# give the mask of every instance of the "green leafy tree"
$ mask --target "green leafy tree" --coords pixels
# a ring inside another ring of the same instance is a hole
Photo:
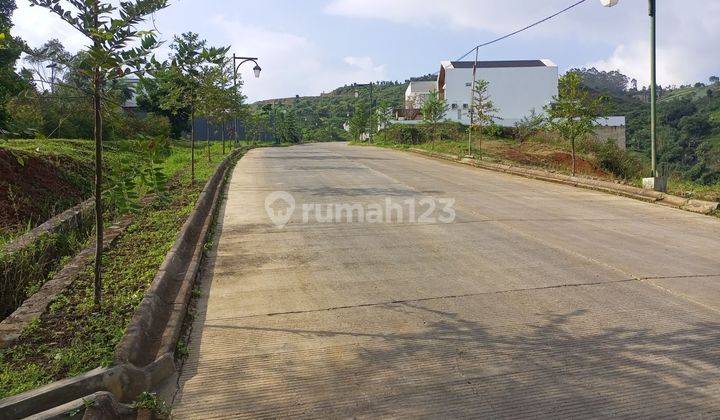
[[[30,0],[31,5],[43,7],[54,13],[88,39],[90,44],[79,67],[91,82],[94,123],[93,135],[95,144],[95,184],[96,246],[94,292],[95,303],[99,308],[101,301],[101,267],[103,244],[103,220],[102,189],[103,185],[102,162],[102,111],[105,89],[108,83],[123,77],[141,72],[150,66],[149,53],[160,44],[152,32],[139,30],[136,26],[144,21],[146,17],[167,6],[167,0],[128,0],[121,2],[117,8],[113,3],[100,0]],[[131,46],[135,40],[140,42],[137,46]]]
[[[443,121],[448,110],[448,104],[444,99],[440,98],[437,91],[431,91],[428,97],[422,105],[420,109],[424,123],[429,125],[431,129],[433,141],[435,141],[438,131],[439,124]]]
[[[489,82],[485,80],[476,80],[472,87],[472,104],[471,102],[472,124],[468,129],[471,140],[468,144],[472,144],[472,131],[477,128],[481,130],[492,123],[498,117],[495,115],[498,111],[487,92]],[[480,150],[482,150],[482,137],[480,137]],[[469,154],[472,150],[468,150]]]
[[[0,131],[7,129],[8,117],[6,107],[7,101],[12,97],[25,89],[27,85],[19,75],[15,71],[15,65],[23,50],[25,44],[20,38],[14,37],[9,33],[12,27],[11,16],[16,7],[15,0],[0,0]]]
[[[231,118],[239,116],[242,112],[242,107],[243,97],[239,89],[240,83],[236,88],[232,82],[233,77],[231,68],[227,60],[219,65],[211,67],[205,67],[201,73],[200,94],[200,100],[202,112],[209,122],[216,126],[220,127],[223,155],[225,152],[225,128],[226,124]],[[208,135],[208,158],[210,158],[209,151],[209,142],[210,138]]]
[[[367,109],[364,102],[360,101],[356,103],[356,104],[353,112],[349,121],[349,129],[353,140],[358,141],[361,137],[367,130],[368,125],[369,121],[369,117]]]
[[[177,74],[175,69],[167,67],[156,69],[152,72],[153,77],[141,77],[137,90],[137,103],[139,109],[146,112],[150,112],[167,117],[171,126],[171,138],[178,139],[181,137],[183,132],[190,129],[190,122],[191,108],[188,103],[183,106],[179,104],[178,108],[169,109],[163,106],[166,97],[170,94],[170,90],[178,85],[185,82],[181,79],[176,79]]]
[[[28,47],[27,53],[23,61],[31,66],[26,69],[32,73],[32,82],[36,83],[40,83],[40,90],[53,92],[56,90],[57,82],[62,80],[64,75],[67,72],[74,55],[69,53],[58,39],[51,39],[40,47],[32,49]]]
[[[183,112],[189,105],[190,111],[191,143],[191,184],[195,179],[195,143],[196,133],[194,121],[198,103],[202,72],[204,68],[215,66],[222,63],[229,48],[207,47],[207,43],[204,39],[200,39],[198,33],[188,32],[175,37],[171,46],[170,66],[171,72],[162,82],[161,89],[167,93],[161,100],[160,107],[174,113]]]
[[[572,175],[576,175],[576,141],[583,139],[594,132],[595,121],[602,115],[604,109],[602,97],[592,97],[582,84],[582,76],[576,72],[569,72],[560,78],[558,86],[558,95],[553,98],[553,103],[546,107],[550,127],[557,131],[564,140],[570,143],[572,154]]]

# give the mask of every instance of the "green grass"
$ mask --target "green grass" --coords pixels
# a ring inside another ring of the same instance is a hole
[[[671,194],[683,197],[709,201],[720,202],[720,184],[708,185],[704,185],[693,182],[680,179],[671,176],[668,182],[668,192]]]
[[[350,143],[360,145],[371,145],[389,148],[402,149],[415,148],[433,152],[450,154],[462,157],[467,154],[467,139],[456,139],[416,144],[400,144],[387,141],[370,143],[356,142]],[[668,193],[684,197],[710,201],[720,201],[720,184],[705,185],[675,177],[669,178]],[[482,153],[483,158],[493,161],[514,162],[503,152],[503,148],[517,148],[520,144],[514,139],[485,139]],[[555,149],[566,152],[568,148],[554,142],[539,141],[535,139],[526,143],[526,147],[539,147],[550,150]],[[588,147],[579,144],[578,155],[590,161],[594,160],[594,156],[585,152]],[[642,183],[640,177],[635,177],[628,180],[629,185],[641,187]],[[552,167],[553,171],[569,174],[568,168]],[[532,166],[548,169],[547,165],[536,165],[526,162],[522,162],[523,165]],[[477,143],[475,141],[472,154],[478,156],[479,152]],[[609,175],[608,179],[612,179]]]
[[[205,154],[196,155],[197,182],[191,186],[187,169],[190,151],[185,145],[177,145],[166,162],[166,170],[174,175],[171,187],[147,206],[136,213],[132,224],[103,257],[103,307],[99,311],[93,306],[92,269],[88,266],[67,290],[61,293],[40,320],[24,331],[18,344],[8,349],[0,350],[0,398],[16,394],[56,380],[82,373],[99,366],[107,366],[112,360],[114,350],[144,293],[173,243],[182,224],[191,211],[206,179],[212,174],[221,159],[219,147],[213,146],[213,160],[209,163]]]

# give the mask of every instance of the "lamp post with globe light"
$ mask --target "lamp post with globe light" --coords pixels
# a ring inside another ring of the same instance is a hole
[[[643,178],[643,187],[649,189],[665,192],[667,188],[667,178],[659,175],[657,168],[656,155],[656,136],[657,130],[656,107],[656,15],[656,0],[648,0],[649,4],[650,28],[650,46],[651,50],[650,65],[650,105],[651,157],[651,166],[652,178]],[[606,7],[612,7],[618,4],[620,0],[600,0],[601,4]]]
[[[237,89],[237,78],[239,67],[243,64],[247,62],[253,62],[255,65],[253,69],[254,74],[255,78],[259,78],[262,69],[257,62],[258,58],[256,57],[243,57],[237,56],[233,53],[233,86],[236,91]],[[234,130],[235,144],[237,144],[239,140],[238,135],[238,126],[237,115],[234,120]],[[240,62],[236,64],[237,60]]]

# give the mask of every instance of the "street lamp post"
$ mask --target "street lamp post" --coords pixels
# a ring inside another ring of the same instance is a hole
[[[262,69],[257,62],[258,58],[256,57],[243,57],[237,56],[233,53],[233,86],[236,91],[237,89],[237,78],[239,67],[243,64],[247,62],[253,62],[255,65],[253,69],[254,74],[255,78],[259,78]],[[237,145],[239,141],[238,134],[238,127],[237,114],[234,119],[234,137],[235,145]]]
[[[650,109],[651,153],[651,178],[643,178],[643,187],[646,188],[664,192],[667,188],[667,181],[666,177],[660,175],[657,168],[656,147],[657,124],[656,109],[656,89],[657,85],[656,80],[656,0],[648,0],[649,4],[648,12],[650,17],[650,86]],[[612,7],[618,4],[619,0],[600,0],[602,5],[606,7]]]
[[[52,63],[46,66],[46,68],[51,68],[51,73],[50,92],[54,93],[55,78],[55,74],[57,66],[57,63]]]

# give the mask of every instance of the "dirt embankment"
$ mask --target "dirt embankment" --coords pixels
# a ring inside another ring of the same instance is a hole
[[[503,157],[508,160],[517,162],[525,165],[538,166],[553,169],[558,169],[568,171],[572,169],[572,156],[570,153],[558,151],[540,154],[526,152],[515,148],[504,150]],[[611,175],[600,168],[594,163],[576,155],[576,172],[579,174],[589,175],[595,177],[608,177]]]
[[[78,203],[89,195],[92,177],[92,171],[85,165],[67,158],[37,156],[24,152],[0,148],[0,232],[12,232],[30,225],[35,226],[56,214]]]

